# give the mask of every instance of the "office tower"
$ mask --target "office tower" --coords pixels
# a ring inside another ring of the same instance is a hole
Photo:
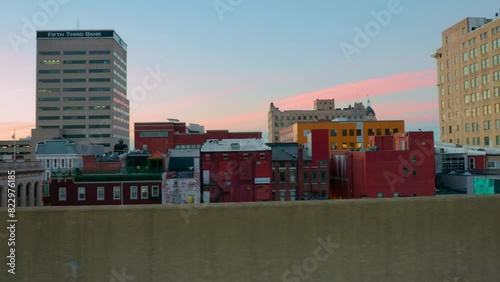
[[[77,144],[103,144],[106,151],[112,150],[114,144],[121,138],[129,145],[129,101],[127,97],[127,65],[126,61],[127,45],[114,30],[78,30],[74,31],[37,31],[36,80],[36,134],[47,136],[42,132],[61,132],[63,137],[73,141]]]
[[[438,88],[440,120],[440,138],[442,142],[481,147],[500,147],[500,21],[497,13],[495,19],[479,18],[466,18],[442,32],[442,45],[433,56],[437,60],[438,76]]]

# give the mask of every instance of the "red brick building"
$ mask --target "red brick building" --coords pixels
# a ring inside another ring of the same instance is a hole
[[[393,135],[393,146],[389,147],[386,137],[382,138],[374,137],[369,140],[376,148],[366,151],[331,151],[330,154],[332,167],[331,171],[333,178],[333,198],[359,198],[368,197],[372,198],[383,197],[435,196],[435,162],[433,132],[406,132]]]
[[[147,145],[147,150],[154,152],[158,151],[162,153],[167,153],[169,149],[195,149],[200,148],[208,139],[216,139],[220,140],[225,139],[237,139],[254,138],[258,139],[262,138],[262,132],[230,132],[227,130],[209,130],[205,132],[198,132],[203,131],[203,127],[197,126],[199,131],[190,130],[188,126],[183,122],[140,122],[134,124],[134,129],[135,147],[142,150],[144,145]]]
[[[45,205],[58,206],[87,205],[119,205],[142,204],[161,204],[161,184],[162,186],[161,174],[149,175],[108,175],[105,174],[101,175],[86,175],[67,178],[63,178],[51,179],[49,196],[44,197]]]
[[[202,191],[210,191],[210,202],[241,202],[268,201],[272,200],[272,190],[271,181],[272,171],[271,167],[272,161],[272,157],[271,148],[265,145],[261,139],[225,139],[221,140],[208,140],[201,148],[202,180]]]
[[[304,188],[304,197],[314,199],[326,199],[331,198],[331,181],[330,172],[329,149],[329,130],[321,129],[312,129],[307,137],[308,141],[305,149],[308,157],[304,158],[303,172]]]

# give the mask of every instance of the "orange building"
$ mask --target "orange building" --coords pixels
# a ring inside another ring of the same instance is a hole
[[[402,120],[368,121],[341,121],[336,120],[332,121],[304,122],[296,123],[284,129],[280,130],[280,142],[296,142],[305,146],[308,142],[308,134],[314,129],[325,129],[329,130],[329,140],[330,150],[352,150],[370,147],[368,142],[369,136],[391,136],[395,133],[401,132],[405,132],[404,121]]]

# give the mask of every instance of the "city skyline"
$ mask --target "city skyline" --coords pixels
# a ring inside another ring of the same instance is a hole
[[[325,1],[316,4],[254,1],[220,1],[203,1],[198,4],[150,1],[139,6],[129,1],[122,2],[85,2],[54,0],[27,5],[12,2],[11,12],[0,20],[4,40],[0,44],[0,57],[8,68],[3,68],[1,82],[11,98],[0,115],[0,139],[10,139],[15,129],[17,138],[27,137],[35,124],[35,75],[36,39],[27,33],[34,26],[36,30],[115,29],[129,45],[128,58],[128,94],[131,102],[130,117],[130,133],[134,122],[164,121],[168,118],[204,125],[206,129],[220,129],[261,131],[267,135],[267,114],[271,101],[281,110],[311,109],[314,99],[335,99],[337,107],[345,107],[358,101],[365,104],[369,96],[378,119],[404,119],[408,130],[422,129],[436,131],[439,123],[438,110],[436,61],[430,56],[441,45],[441,31],[468,16],[493,17],[498,8],[493,1],[481,1],[484,5],[471,6],[446,0],[442,3],[402,1],[381,1],[365,2],[362,8],[346,3],[339,5]],[[364,44],[354,43],[359,29],[369,30],[376,26]],[[90,18],[97,6],[99,11],[115,11],[107,17]],[[422,22],[423,17],[437,19],[432,22]],[[354,8],[360,13],[345,13]],[[148,18],[156,18],[155,23],[148,22]],[[443,15],[439,10],[445,8],[448,12]]]

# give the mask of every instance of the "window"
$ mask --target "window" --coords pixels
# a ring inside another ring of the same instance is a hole
[[[121,188],[120,186],[116,186],[114,187],[113,188],[113,200],[117,200],[121,199]]]
[[[347,136],[347,131],[348,130],[344,129],[342,131],[342,136]]]
[[[317,174],[318,173],[314,172],[312,174],[312,183],[317,183]]]
[[[39,70],[39,72],[37,73],[42,74],[59,74],[60,72],[60,70]]]
[[[89,69],[89,73],[110,73],[110,69]]]
[[[109,78],[89,78],[89,82],[109,82],[112,80]]]
[[[354,129],[350,129],[349,132],[349,136],[355,136],[355,134],[354,131],[355,133]]]
[[[148,187],[149,186],[141,186],[141,199],[147,199],[148,197],[149,192]]]
[[[285,182],[285,172],[284,171],[280,171],[280,181],[281,183]]]
[[[295,183],[296,181],[296,171],[294,170],[290,170],[290,181],[291,183]]]
[[[88,91],[93,92],[98,92],[111,91],[110,87],[93,87],[88,89],[90,90]]]
[[[140,137],[168,137],[168,131],[142,131],[144,132],[140,132]]]
[[[378,136],[382,135],[382,133],[381,129],[376,129],[376,135]]]
[[[330,136],[334,137],[337,136],[337,130],[335,129],[331,130],[330,131]]]
[[[304,172],[304,183],[309,183],[309,173],[308,172]]]
[[[63,92],[85,92],[86,90],[86,88],[63,88]]]
[[[78,187],[78,200],[81,201],[85,200],[85,187]]]
[[[41,59],[40,64],[45,65],[56,65],[60,64],[60,60],[42,60]]]
[[[319,166],[322,167],[326,167],[326,161],[324,160],[320,160],[319,162]]]
[[[65,69],[64,71],[63,69],[63,73],[86,73],[86,69]]]
[[[96,54],[94,55],[110,54],[110,50],[93,50],[89,51],[89,54],[93,55]]]
[[[159,187],[158,185],[154,185],[153,187],[152,185],[152,197],[159,197]]]
[[[110,100],[110,96],[98,96],[94,97],[89,97],[89,101],[106,101]]]
[[[86,79],[84,78],[71,78],[69,79],[63,79],[63,83],[82,83],[86,82]]]
[[[131,186],[130,189],[130,199],[137,199],[138,197],[138,187],[136,186]]]
[[[65,60],[64,59],[63,64],[86,64],[86,61],[84,60]]]
[[[104,200],[105,198],[105,194],[104,187],[97,187],[97,200]]]
[[[89,64],[109,64],[110,62],[110,60],[89,60]]]
[[[86,51],[63,51],[63,55],[86,55]]]
[[[470,158],[469,161],[469,168],[471,169],[475,168],[475,160],[474,158]]]
[[[39,54],[42,55],[60,55],[60,51],[40,51]]]
[[[320,175],[321,179],[320,180],[322,184],[325,184],[326,182],[326,172],[322,171]]]
[[[67,199],[66,188],[64,187],[60,187],[59,190],[59,201],[66,201]]]

